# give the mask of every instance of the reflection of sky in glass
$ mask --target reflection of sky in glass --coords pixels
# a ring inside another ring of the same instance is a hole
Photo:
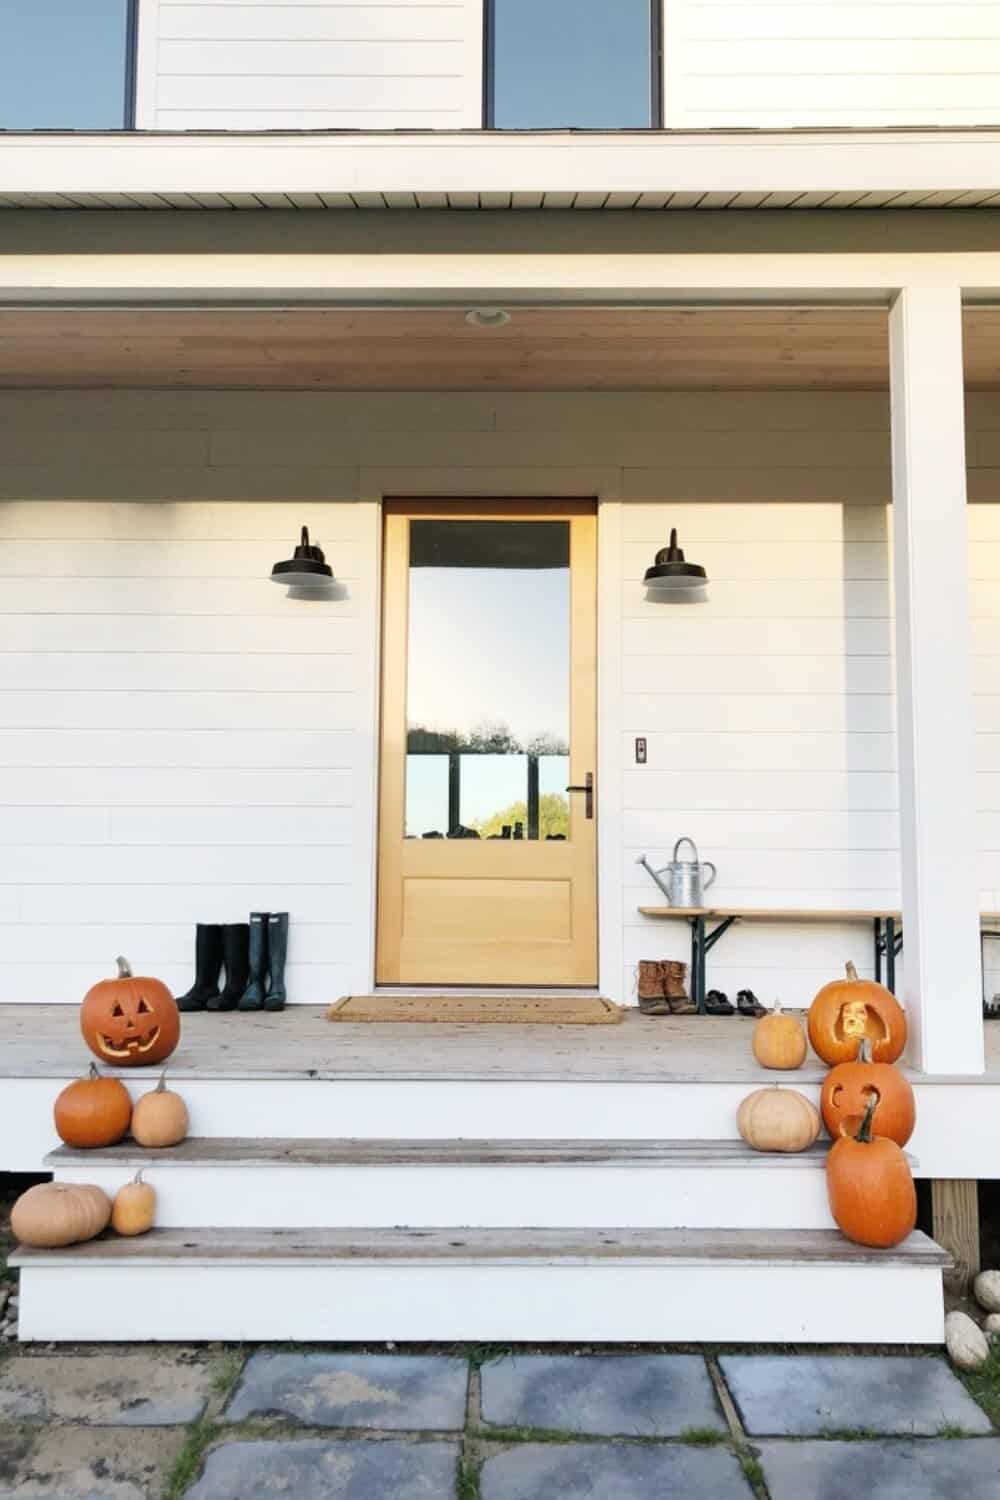
[[[569,735],[569,569],[416,568],[410,571],[408,726],[468,732],[485,723],[503,722],[522,746],[543,733],[567,743]]]
[[[604,128],[649,127],[651,121],[651,0],[495,0],[494,45],[494,124],[499,128],[599,127]]]
[[[460,822],[467,827],[479,826],[516,804],[527,804],[527,756],[515,755],[464,754],[460,756]],[[429,832],[447,833],[449,828],[449,757],[444,754],[410,754],[406,759],[406,836],[418,838]],[[539,798],[556,793],[565,804],[565,790],[569,776],[569,757],[552,755],[539,757]],[[529,837],[526,825],[522,836]]]
[[[124,126],[126,60],[127,0],[0,0],[0,128],[111,129]]]

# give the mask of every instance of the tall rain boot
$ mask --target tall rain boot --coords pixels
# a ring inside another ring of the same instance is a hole
[[[264,1003],[267,1011],[279,1011],[284,1009],[286,1001],[285,979],[284,975],[287,952],[289,917],[287,912],[270,914],[268,920],[268,930],[269,982]]]
[[[209,1003],[218,998],[223,956],[223,927],[218,924],[200,924],[196,925],[196,975],[194,985],[176,1001],[180,1012],[194,1012],[212,1008]]]
[[[249,931],[249,977],[247,985],[237,1005],[240,1011],[254,1011],[263,1009],[267,985],[268,958],[267,953],[267,934],[269,913],[255,912],[250,914]]]
[[[236,1008],[247,986],[249,978],[249,925],[245,923],[225,924],[222,931],[225,974],[225,984],[221,994],[209,1000],[207,1008],[212,1011],[230,1011]]]

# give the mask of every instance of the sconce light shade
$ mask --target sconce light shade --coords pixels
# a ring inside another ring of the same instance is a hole
[[[332,569],[326,562],[322,548],[310,544],[308,528],[304,525],[301,529],[301,542],[295,549],[293,558],[275,563],[270,576],[272,581],[286,587],[308,588],[322,587],[331,583],[333,579]]]
[[[708,582],[705,567],[686,561],[683,550],[677,545],[677,531],[674,527],[671,531],[669,546],[657,552],[653,566],[646,570],[643,581],[652,597],[667,598],[704,587]]]

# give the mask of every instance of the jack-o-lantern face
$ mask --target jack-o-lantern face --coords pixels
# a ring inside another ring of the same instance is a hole
[[[871,1041],[866,1037],[861,1041],[858,1060],[833,1067],[824,1082],[821,1093],[821,1111],[828,1130],[834,1138],[844,1135],[855,1136],[870,1103],[874,1100],[872,1128],[876,1135],[888,1137],[902,1147],[908,1142],[915,1125],[915,1103],[913,1091],[906,1077],[892,1064],[873,1062]]]
[[[907,1032],[904,1012],[891,992],[875,982],[859,979],[853,964],[848,964],[846,979],[831,982],[820,990],[810,1008],[808,1020],[809,1039],[814,1049],[823,1060],[831,1064],[853,1061],[857,1057],[859,1045],[864,1039],[870,1043],[875,1062],[893,1062],[900,1056],[905,1045]]]
[[[174,999],[160,980],[133,976],[126,960],[118,958],[119,973],[117,978],[99,982],[88,991],[81,1008],[81,1030],[87,1045],[100,1059],[119,1067],[152,1065],[162,1061],[174,1051],[180,1036],[180,1018]]]

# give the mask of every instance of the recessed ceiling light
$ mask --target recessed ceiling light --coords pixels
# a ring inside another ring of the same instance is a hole
[[[482,328],[496,328],[504,326],[511,322],[511,314],[500,308],[487,307],[472,309],[465,314],[465,321],[471,326]]]

